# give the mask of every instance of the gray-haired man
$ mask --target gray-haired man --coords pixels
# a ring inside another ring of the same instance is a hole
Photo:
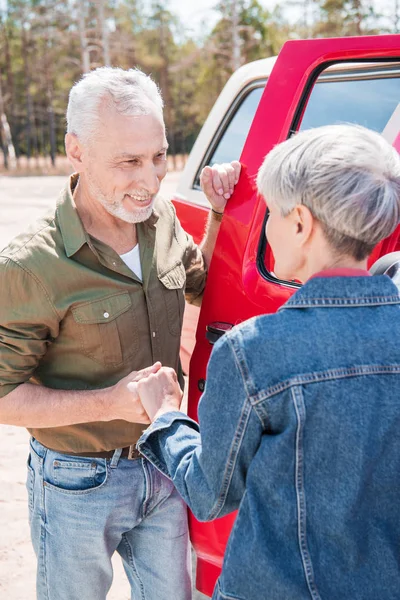
[[[134,597],[149,600],[188,600],[191,596],[186,509],[170,481],[136,453],[135,445],[148,418],[130,383],[161,363],[180,371],[179,350],[185,291],[189,301],[200,300],[221,217],[211,212],[205,239],[200,250],[182,229],[171,204],[156,196],[166,172],[167,143],[162,115],[162,100],[154,82],[139,71],[103,68],[86,75],[71,91],[67,115],[66,151],[75,171],[51,214],[12,242],[0,255],[2,317],[0,325],[0,422],[27,427],[33,435],[27,473],[32,540],[38,558],[37,597],[41,600],[104,600],[112,582],[111,558],[115,550],[121,555]],[[206,193],[215,211],[221,214],[241,168],[236,164],[206,170],[202,178]]]

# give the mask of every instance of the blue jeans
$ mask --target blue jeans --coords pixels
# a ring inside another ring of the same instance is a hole
[[[33,439],[28,464],[28,479],[29,511],[32,540],[38,562],[37,579],[37,600],[105,600],[112,583],[113,574],[111,558],[116,550],[120,555],[130,584],[132,600],[191,600],[191,574],[186,506],[181,499],[170,480],[161,474],[145,459],[130,460],[119,457],[121,450],[116,450],[111,460],[64,455],[48,449]]]

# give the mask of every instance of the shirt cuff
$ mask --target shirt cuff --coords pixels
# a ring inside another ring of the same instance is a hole
[[[11,384],[0,384],[0,398],[2,398],[6,396],[15,389],[21,385],[26,382],[19,382],[21,383]]]
[[[197,432],[200,431],[198,423],[189,417],[185,413],[178,411],[171,411],[160,416],[143,432],[136,445],[140,453],[146,458],[159,470],[166,476],[171,479],[163,454],[165,446],[162,440],[170,435],[172,436],[181,423],[182,424],[189,427]]]

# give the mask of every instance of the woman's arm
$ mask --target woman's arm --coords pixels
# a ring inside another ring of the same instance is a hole
[[[199,406],[200,433],[197,424],[178,410],[181,397],[180,391],[170,370],[162,370],[137,384],[141,400],[150,417],[158,410],[156,419],[139,440],[138,448],[154,465],[171,478],[182,497],[199,520],[212,520],[237,509],[244,494],[247,470],[261,440],[262,425],[252,406],[235,353],[227,335],[215,345],[208,367],[206,387]]]

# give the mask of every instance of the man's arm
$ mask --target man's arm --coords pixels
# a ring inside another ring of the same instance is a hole
[[[223,215],[226,203],[233,192],[234,187],[238,181],[241,169],[240,163],[236,161],[229,164],[215,165],[211,167],[205,167],[202,172],[200,178],[202,189],[212,207],[209,213],[204,236],[200,245],[195,244],[192,237],[182,229],[178,219],[175,220],[176,236],[185,239],[186,249],[183,261],[186,272],[186,283],[185,296],[188,303],[200,306],[206,280],[207,271],[210,264]]]
[[[64,426],[76,424],[119,419],[135,423],[150,423],[149,418],[140,401],[135,387],[132,383],[155,372],[161,367],[161,363],[156,363],[151,367],[130,374],[115,385],[104,389],[79,391],[61,390],[52,389],[28,383],[23,383],[0,399],[0,423],[31,428],[44,428]]]
[[[233,162],[219,165],[208,166],[203,169],[200,178],[200,183],[203,191],[211,205],[211,209],[208,217],[205,234],[200,246],[205,262],[207,268],[209,267],[211,260],[223,215],[227,201],[231,196],[240,176],[241,166],[237,160]]]
[[[132,373],[113,386],[102,390],[71,391],[51,389],[28,383],[52,341],[58,335],[61,318],[57,313],[49,297],[37,279],[26,268],[8,257],[0,257],[0,305],[1,309],[0,330],[0,423],[23,426],[31,428],[54,427],[89,422],[121,419],[137,423],[149,423],[148,417],[139,402],[134,388],[131,384],[141,373]],[[157,370],[159,363],[150,368]]]

